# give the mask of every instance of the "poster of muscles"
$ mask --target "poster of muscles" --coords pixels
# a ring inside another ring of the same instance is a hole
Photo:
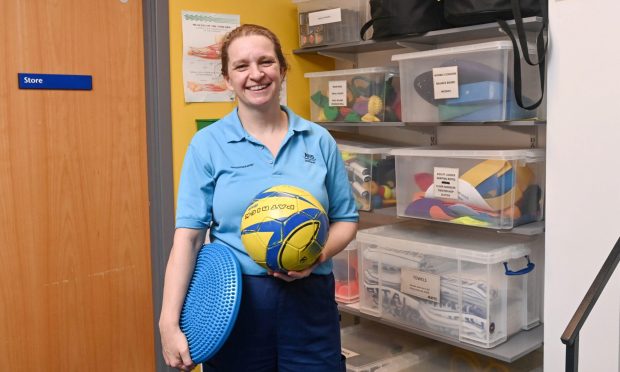
[[[182,11],[183,53],[183,78],[185,102],[229,102],[234,100],[234,94],[227,89],[221,73],[221,62],[220,57],[221,43],[225,34],[240,25],[240,15],[206,13],[200,12]]]

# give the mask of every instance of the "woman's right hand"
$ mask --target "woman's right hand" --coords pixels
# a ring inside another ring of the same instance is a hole
[[[195,265],[197,254],[205,240],[206,229],[198,229],[176,228],[174,236],[174,240],[168,261],[164,282],[162,308],[159,320],[159,327],[164,358],[167,365],[185,371],[191,371],[195,365],[190,356],[188,342],[179,325],[180,316],[183,304]]]
[[[190,356],[188,343],[186,337],[178,326],[166,326],[160,325],[160,333],[164,358],[167,365],[174,368],[184,371],[191,371],[195,366]]]

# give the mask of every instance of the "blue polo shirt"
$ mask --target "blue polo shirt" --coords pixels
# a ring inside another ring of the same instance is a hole
[[[244,274],[257,275],[266,274],[266,270],[254,262],[244,249],[240,235],[240,224],[243,213],[253,199],[259,192],[276,185],[285,184],[299,187],[311,192],[327,212],[330,222],[343,221],[357,222],[358,216],[355,201],[351,191],[343,161],[334,139],[325,128],[302,118],[283,105],[282,109],[288,114],[288,131],[275,158],[261,142],[254,138],[243,128],[236,109],[225,117],[195,134],[186,153],[180,179],[176,215],[176,228],[210,229],[210,241],[224,244],[232,248],[240,263]],[[331,259],[315,269],[315,274],[329,274],[332,269]]]

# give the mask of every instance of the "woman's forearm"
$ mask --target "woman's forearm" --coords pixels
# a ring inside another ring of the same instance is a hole
[[[334,222],[330,225],[329,234],[323,252],[323,262],[334,256],[346,248],[347,245],[355,238],[358,226],[357,222],[346,222],[343,221],[339,222]]]
[[[163,293],[162,308],[159,321],[160,327],[170,325],[177,326],[179,321],[180,314],[187,290],[195,265],[197,254],[205,239],[206,230],[188,229],[180,228],[175,231],[173,244],[166,269]]]

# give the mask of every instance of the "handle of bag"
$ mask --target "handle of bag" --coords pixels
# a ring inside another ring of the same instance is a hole
[[[536,41],[538,59],[536,62],[532,62],[530,55],[525,51],[528,51],[527,40],[525,34],[525,32],[521,10],[520,1],[518,0],[511,0],[511,5],[520,46],[524,58],[529,65],[533,66],[541,64],[545,60],[545,56],[547,48],[547,42],[544,38],[544,34],[548,27],[548,16],[547,1],[543,0],[539,0],[542,18],[542,25],[537,36]],[[512,35],[512,33],[506,22],[502,20],[500,25],[507,34]]]
[[[385,19],[389,19],[389,17],[385,16],[378,16],[380,17],[372,18],[364,24],[360,30],[360,36],[361,40],[365,41],[365,34],[370,27],[372,27],[375,21]],[[373,39],[375,35],[373,33]]]
[[[536,39],[537,57],[537,61],[533,62],[529,54],[521,10],[520,4],[519,0],[511,0],[512,9],[515,21],[517,31],[518,43],[512,31],[505,20],[496,20],[502,29],[509,37],[513,46],[514,72],[514,88],[515,98],[519,106],[527,110],[531,110],[537,108],[541,103],[544,97],[545,75],[545,61],[547,46],[547,42],[544,37],[544,33],[547,29],[548,24],[547,1],[540,0],[542,19],[542,25]],[[519,45],[526,63],[532,66],[538,66],[541,94],[539,99],[531,105],[523,105],[522,84]]]
[[[365,38],[365,34],[369,28],[373,25],[374,19],[371,19],[365,23],[360,30],[360,36],[361,40],[366,40]]]

